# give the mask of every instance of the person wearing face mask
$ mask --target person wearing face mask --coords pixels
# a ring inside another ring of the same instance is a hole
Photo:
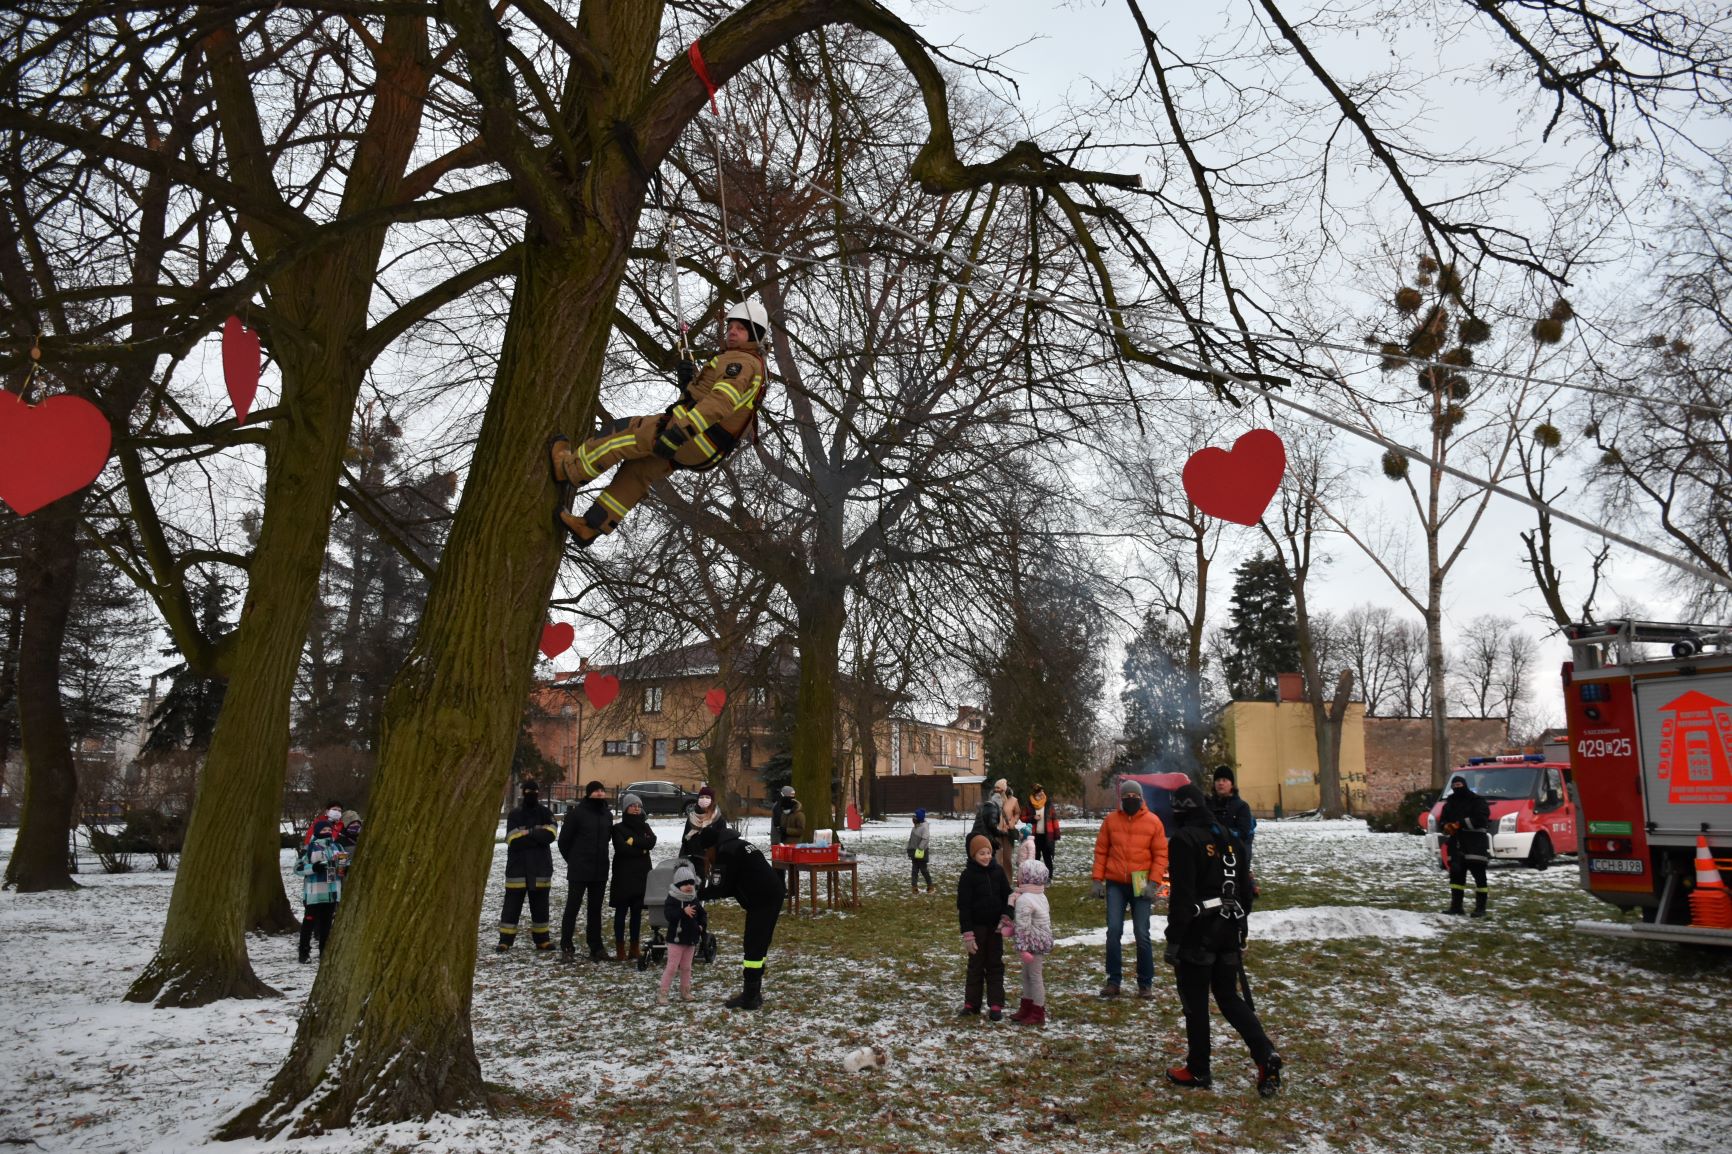
[[[538,951],[552,951],[549,898],[553,872],[551,847],[558,832],[552,811],[540,802],[538,786],[533,780],[524,780],[520,785],[521,801],[507,816],[507,847],[505,893],[496,952],[503,953],[514,943],[524,901],[527,895],[531,911],[533,940]]]
[[[1120,787],[1120,808],[1105,817],[1095,843],[1091,896],[1107,900],[1106,981],[1099,994],[1109,999],[1120,995],[1122,976],[1122,935],[1126,911],[1130,911],[1137,950],[1136,973],[1139,997],[1151,997],[1154,977],[1154,960],[1150,930],[1151,905],[1168,867],[1168,840],[1162,821],[1146,806],[1141,785],[1127,780]]]
[[[702,870],[703,848],[699,843],[699,838],[709,829],[726,829],[727,824],[715,804],[714,790],[707,784],[700,788],[694,811],[687,817],[682,836],[679,856],[693,862]]]
[[[1485,799],[1470,789],[1464,776],[1456,773],[1451,780],[1451,788],[1440,813],[1439,824],[1447,838],[1451,902],[1445,913],[1462,916],[1468,873],[1473,873],[1475,901],[1472,917],[1485,917],[1489,889],[1487,883],[1487,864],[1490,853],[1490,809]]]
[[[591,961],[606,961],[609,957],[604,947],[602,906],[609,874],[609,853],[613,820],[605,785],[597,779],[585,785],[583,800],[568,805],[558,838],[558,849],[568,869],[568,891],[561,922],[561,961],[573,961],[576,957],[574,934],[580,908],[587,897],[586,944]]]
[[[615,910],[613,924],[616,960],[637,960],[640,955],[640,931],[642,914],[646,903],[647,880],[651,869],[650,857],[657,840],[645,817],[641,797],[627,792],[621,799],[621,817],[610,833],[613,849],[612,878],[610,901]],[[628,922],[630,932],[629,955],[627,951],[625,929]]]
[[[1032,831],[1034,857],[1045,865],[1050,879],[1052,874],[1054,853],[1060,834],[1059,821],[1042,786],[1036,784],[1030,795],[1030,807],[1025,819]]]

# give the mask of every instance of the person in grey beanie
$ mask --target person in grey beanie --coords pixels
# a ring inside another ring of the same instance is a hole
[[[803,816],[793,785],[784,785],[771,811],[771,844],[797,844],[805,833]],[[797,830],[789,831],[789,815],[795,815]]]
[[[621,799],[621,817],[611,830],[613,853],[611,876],[610,901],[614,911],[613,926],[616,960],[637,960],[640,954],[640,932],[642,915],[646,900],[647,879],[651,869],[650,857],[657,840],[645,817],[642,799],[629,791]],[[629,954],[626,943],[626,926],[629,921]]]
[[[674,976],[679,974],[682,1000],[691,1001],[692,961],[707,929],[707,914],[698,895],[698,874],[689,862],[680,858],[664,899],[664,918],[668,927],[668,954],[657,999],[657,1005],[665,1005]]]

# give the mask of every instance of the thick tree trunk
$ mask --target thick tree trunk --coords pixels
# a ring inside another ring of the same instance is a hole
[[[232,675],[201,777],[159,951],[125,997],[166,1006],[196,1006],[227,996],[258,997],[274,993],[252,974],[243,936],[249,924],[281,924],[287,905],[278,870],[264,862],[265,847],[275,845],[287,758],[290,699],[323,559],[354,406],[367,365],[351,354],[364,335],[384,229],[364,230],[328,257],[299,264],[273,281],[272,312],[286,324],[272,346],[282,370],[285,417],[273,423],[268,440],[264,516],[252,562]],[[428,76],[427,21],[418,15],[390,17],[376,59],[380,75],[372,110],[345,184],[341,209],[352,214],[395,200],[419,127]],[[231,28],[207,42],[225,135],[241,160],[257,152],[256,112]],[[255,227],[251,235],[267,255],[294,241]],[[269,177],[267,168],[252,173],[254,180]]]
[[[282,934],[297,931],[300,924],[285,890],[282,878],[279,826],[274,820],[269,838],[258,841],[253,855],[252,878],[248,896],[248,913],[245,924],[249,931],[270,934]]]
[[[477,933],[502,788],[506,785],[541,623],[564,543],[552,524],[557,492],[549,480],[544,445],[549,430],[589,427],[611,316],[642,189],[635,189],[630,216],[606,229],[592,227],[565,249],[531,238],[518,281],[497,378],[452,532],[430,591],[420,633],[387,698],[367,827],[338,922],[289,1055],[263,1098],[224,1126],[224,1137],[275,1133],[291,1125],[296,1133],[488,1108],[469,1020]]]
[[[798,603],[796,637],[800,658],[792,748],[793,782],[798,798],[811,800],[812,825],[818,829],[821,817],[827,826],[840,828],[841,808],[834,787],[836,771],[836,690],[841,638],[846,622],[846,603],[840,589],[827,590],[814,580]]]
[[[25,774],[18,838],[5,875],[5,884],[21,893],[76,888],[69,865],[69,834],[74,824],[77,787],[76,767],[61,698],[59,681],[61,652],[73,596],[78,562],[77,515],[82,496],[67,497],[35,513],[28,544],[19,565],[19,595],[24,604],[19,646],[16,699]]]

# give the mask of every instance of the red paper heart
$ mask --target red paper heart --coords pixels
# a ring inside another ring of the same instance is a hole
[[[704,699],[704,704],[712,716],[719,716],[725,707],[727,699],[726,691],[721,688],[714,688],[707,692]]]
[[[60,394],[32,407],[12,393],[0,389],[0,498],[22,517],[89,484],[99,476],[109,455],[112,429],[96,405],[80,397]]]
[[[222,342],[222,353],[224,376],[228,393],[237,416],[237,424],[244,424],[257,391],[260,373],[260,342],[256,331],[247,329],[239,317],[231,315],[224,323]]]
[[[545,625],[541,633],[540,650],[547,658],[551,659],[570,648],[574,640],[574,627],[569,623],[553,623]]]
[[[620,691],[620,682],[616,676],[592,673],[585,676],[584,683],[584,692],[593,707],[597,709],[604,709],[616,699]]]
[[[1182,472],[1183,484],[1188,497],[1202,511],[1210,516],[1248,526],[1256,525],[1279,488],[1285,467],[1285,449],[1280,437],[1270,430],[1254,429],[1239,437],[1230,451],[1214,447],[1203,448],[1190,456]]]

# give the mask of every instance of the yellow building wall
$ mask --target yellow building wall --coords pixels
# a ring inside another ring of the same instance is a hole
[[[1257,815],[1291,814],[1319,807],[1318,766],[1312,710],[1307,702],[1232,702],[1225,713],[1224,728],[1228,748],[1233,759],[1239,793]],[[1365,790],[1364,704],[1351,702],[1343,720],[1340,770],[1345,804],[1351,810],[1363,809]]]

